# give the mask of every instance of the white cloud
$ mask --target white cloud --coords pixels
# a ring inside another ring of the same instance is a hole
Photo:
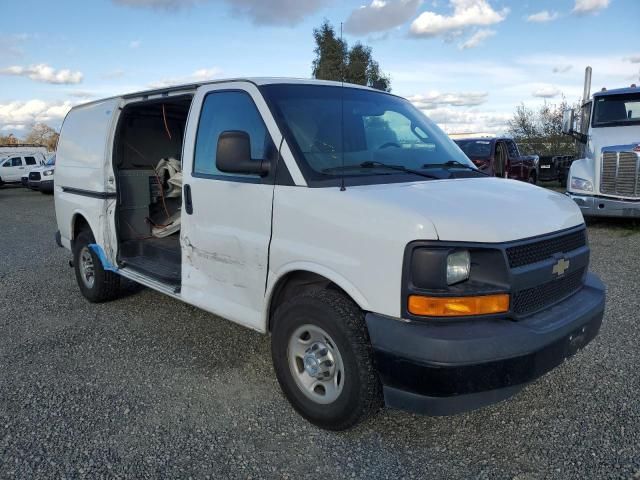
[[[631,55],[633,56],[625,57],[623,60],[629,61],[631,63],[640,63],[640,55]]]
[[[552,72],[555,73],[565,73],[571,70],[574,67],[570,64],[560,64],[562,65],[557,65],[552,68]]]
[[[16,130],[24,128],[38,122],[60,122],[74,104],[70,101],[58,102],[47,102],[36,99],[26,101],[16,101],[4,104],[0,104],[0,126],[5,130]]]
[[[463,110],[449,107],[442,107],[436,109],[425,111],[426,115],[435,122],[446,132],[450,134],[469,134],[476,133],[501,134],[507,131],[508,125],[508,121],[512,118],[512,113],[504,113],[492,111],[486,111],[478,109],[467,109]]]
[[[54,84],[76,84],[82,82],[83,74],[79,71],[73,71],[66,69],[57,70],[45,64],[38,64],[27,66],[10,66],[0,70],[0,75],[26,76],[35,81]]]
[[[502,22],[507,16],[509,9],[505,8],[499,11],[493,9],[487,0],[450,0],[450,4],[453,8],[453,15],[447,16],[430,11],[424,12],[414,20],[411,26],[411,33],[416,36],[431,37],[446,34],[459,33],[470,27],[479,26],[488,26]]]
[[[487,29],[481,29],[476,32],[470,37],[465,41],[459,45],[459,49],[463,50],[465,49],[474,48],[482,44],[484,40],[493,36],[497,33],[493,30]]]
[[[228,4],[235,14],[249,17],[256,25],[295,25],[311,14],[328,5],[333,0],[272,0],[268,1],[262,0],[111,0],[117,4],[133,7],[172,11],[188,8],[209,1],[215,1]]]
[[[134,40],[129,43],[129,48],[134,49],[136,49],[140,47],[141,45],[141,41],[139,40]]]
[[[611,0],[575,0],[575,5],[572,12],[579,15],[583,15],[597,12],[608,7]]]
[[[176,10],[193,6],[193,5],[202,1],[203,0],[112,0],[117,4],[134,7],[152,8],[157,9]]]
[[[222,76],[222,70],[216,67],[208,68],[199,69],[187,76],[162,79],[156,82],[149,83],[149,88],[162,88],[175,85],[194,83],[202,82]]]
[[[429,110],[437,108],[440,106],[476,106],[485,103],[487,100],[488,93],[484,92],[469,92],[447,93],[442,93],[435,90],[424,95],[414,95],[407,97],[416,107],[425,110]]]
[[[559,17],[558,12],[549,12],[548,10],[544,10],[537,13],[529,15],[527,18],[527,22],[541,23],[548,22],[555,20]]]
[[[345,23],[345,31],[352,34],[359,35],[363,35],[375,32],[385,31],[400,25],[408,21],[416,14],[419,7],[422,3],[422,0],[374,0],[367,6],[362,6],[352,11]]]
[[[552,98],[557,96],[561,94],[561,92],[559,88],[555,86],[551,85],[543,85],[537,88],[532,92],[532,96],[542,98]]]

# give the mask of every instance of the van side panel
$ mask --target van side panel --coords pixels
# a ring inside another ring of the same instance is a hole
[[[57,150],[55,178],[55,204],[58,227],[63,245],[68,247],[73,237],[73,224],[78,215],[82,215],[90,225],[97,243],[105,247],[105,235],[107,228],[107,211],[109,204],[115,202],[115,198],[108,198],[115,195],[115,183],[109,180],[112,171],[111,164],[112,133],[115,120],[119,111],[120,98],[116,98],[74,108],[70,111],[63,124]],[[105,248],[109,257],[111,248]]]

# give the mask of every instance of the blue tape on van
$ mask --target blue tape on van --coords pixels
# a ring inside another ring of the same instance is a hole
[[[98,256],[102,264],[104,270],[110,271],[117,272],[117,268],[109,262],[103,249],[99,245],[95,244],[88,244],[89,248]]]

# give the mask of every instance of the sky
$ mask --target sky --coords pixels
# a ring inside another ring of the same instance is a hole
[[[326,18],[338,29],[343,22],[344,38],[350,45],[358,41],[369,45],[382,70],[391,76],[392,92],[409,99],[449,133],[504,133],[517,104],[535,108],[545,103],[558,104],[564,95],[569,102],[578,102],[582,93],[585,66],[593,66],[593,89],[621,87],[640,82],[640,0],[283,0],[19,0],[0,0],[3,27],[0,31],[0,134],[25,135],[36,121],[59,128],[66,112],[74,105],[96,99],[165,85],[231,77],[264,76],[310,78],[314,52],[313,30]]]

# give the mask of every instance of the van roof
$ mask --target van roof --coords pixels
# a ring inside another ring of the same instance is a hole
[[[201,86],[221,83],[236,82],[244,82],[251,83],[257,86],[272,84],[303,84],[316,85],[339,86],[343,85],[352,88],[356,88],[375,91],[381,91],[366,86],[349,83],[343,83],[336,81],[297,78],[274,77],[240,77],[236,78],[230,78],[210,80],[194,83],[182,84],[156,88],[103,98],[76,105],[72,109],[100,102],[111,99],[119,98],[128,99],[140,97],[144,98],[160,96],[175,92],[183,92],[187,93],[196,89]]]

